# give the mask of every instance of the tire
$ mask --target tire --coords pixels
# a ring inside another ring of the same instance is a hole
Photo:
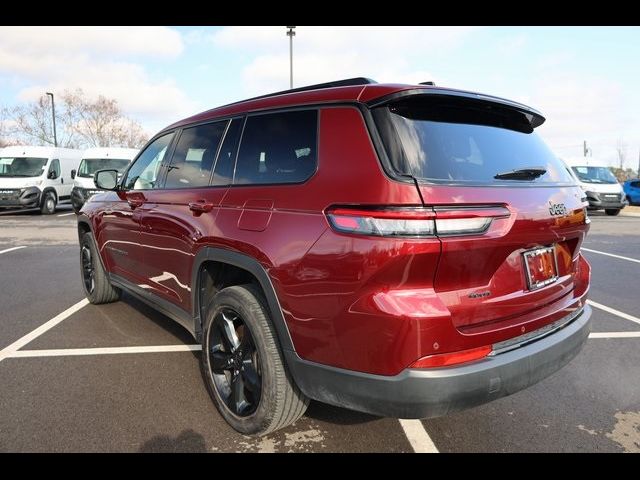
[[[56,205],[56,199],[55,195],[51,192],[46,192],[43,197],[41,206],[40,210],[42,214],[50,215],[55,213]]]
[[[258,288],[250,284],[224,288],[214,296],[207,308],[202,340],[201,368],[206,386],[219,412],[231,427],[242,434],[251,435],[264,435],[285,427],[299,419],[307,409],[310,400],[298,389],[286,367],[264,297]],[[235,333],[235,350],[224,333],[229,325],[229,321]],[[242,380],[239,390],[241,400],[235,395],[238,379]],[[226,368],[215,368],[223,363]]]
[[[617,216],[620,212],[621,209],[605,209],[606,214],[610,216]]]
[[[121,293],[120,289],[112,286],[98,256],[92,233],[87,232],[82,237],[80,245],[80,263],[82,284],[86,297],[91,304],[101,304],[114,302],[120,299]],[[92,276],[88,269],[90,265],[92,273]]]

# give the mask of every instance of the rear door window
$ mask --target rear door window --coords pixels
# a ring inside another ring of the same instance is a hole
[[[318,113],[316,109],[299,111],[281,112],[251,116],[247,118],[243,134],[233,183],[237,185],[258,184],[282,184],[303,182],[312,176],[317,167],[317,131]]]
[[[419,179],[437,183],[551,183],[574,183],[571,175],[533,130],[527,114],[514,109],[484,102],[455,99],[441,96],[425,96],[406,99],[372,110],[392,167],[397,173],[411,175]],[[527,181],[495,179],[496,175],[514,170],[541,166],[547,172],[537,178]]]
[[[215,165],[214,174],[212,184],[218,186],[231,184],[233,177],[233,171],[238,144],[244,121],[244,118],[237,118],[232,120],[228,128]]]

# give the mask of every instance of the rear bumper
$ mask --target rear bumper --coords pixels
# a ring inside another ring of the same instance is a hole
[[[382,376],[335,368],[300,359],[294,352],[286,351],[288,365],[300,389],[310,398],[334,405],[377,415],[402,418],[426,418],[439,416],[485,403],[516,392],[538,382],[561,368],[577,355],[587,340],[591,324],[591,308],[586,304],[581,312],[569,323],[557,330],[520,347],[467,365],[426,370],[406,369],[396,376]]]

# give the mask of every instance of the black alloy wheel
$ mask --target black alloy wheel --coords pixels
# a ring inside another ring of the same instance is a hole
[[[249,329],[238,312],[228,307],[224,307],[218,311],[208,332],[208,337],[207,341],[210,372],[216,392],[230,413],[238,417],[247,417],[253,414],[259,406],[262,390],[261,368],[259,356],[253,338]]]
[[[81,251],[82,266],[83,280],[87,293],[92,294],[95,288],[95,270],[92,257],[91,250],[88,245],[83,245]]]

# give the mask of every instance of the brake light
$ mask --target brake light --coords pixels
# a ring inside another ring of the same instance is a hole
[[[494,218],[508,217],[511,213],[504,207],[475,207],[438,207],[434,208],[424,207],[371,208],[355,207],[335,207],[327,210],[327,217],[331,226],[339,232],[366,235],[400,237],[425,237],[480,234],[486,232]]]
[[[412,364],[411,364],[409,368],[432,368],[449,366],[473,361],[481,359],[487,356],[492,350],[492,346],[485,346],[477,348],[454,352],[426,356],[421,358]]]
[[[332,227],[340,232],[360,234],[364,235],[418,237],[435,236],[434,211],[421,208],[375,209],[368,210],[343,208],[336,208],[327,212],[327,217]]]

